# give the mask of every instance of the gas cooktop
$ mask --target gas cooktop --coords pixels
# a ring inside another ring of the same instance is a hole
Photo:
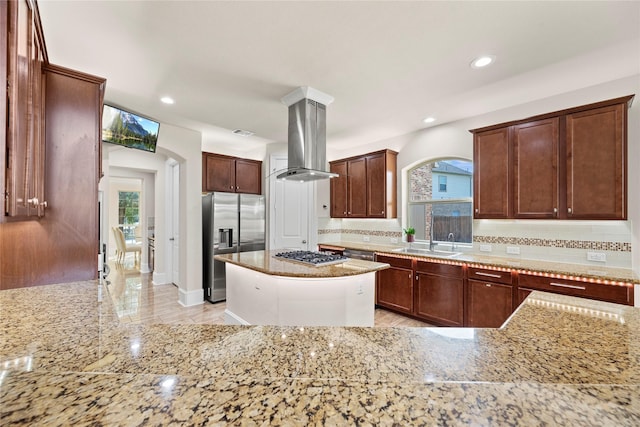
[[[323,266],[342,263],[350,259],[342,255],[318,252],[298,250],[299,251],[291,251],[278,253],[274,256],[284,260],[298,262],[313,266]]]

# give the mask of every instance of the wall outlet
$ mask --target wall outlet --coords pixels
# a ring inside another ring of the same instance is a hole
[[[485,244],[481,244],[479,248],[480,251],[483,252],[491,252],[492,250],[492,249],[491,245]]]
[[[391,243],[393,244],[397,244],[398,242],[398,238],[394,237],[390,238]]]
[[[517,255],[520,254],[520,249],[519,247],[507,246],[506,249],[506,253],[509,254],[513,254]]]
[[[365,236],[367,235],[363,236],[363,241],[365,242],[369,242],[370,240],[370,236]]]
[[[600,252],[587,252],[587,260],[591,261],[602,262],[606,262],[606,253]]]

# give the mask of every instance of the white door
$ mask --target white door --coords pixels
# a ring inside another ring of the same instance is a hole
[[[175,163],[172,167],[171,172],[171,228],[169,234],[170,261],[171,267],[169,270],[171,276],[169,281],[177,285],[179,280],[179,244],[180,240],[179,225],[179,208],[180,204],[179,189],[179,170],[180,172],[179,163]]]
[[[309,213],[314,212],[312,204],[313,183],[284,180],[276,180],[277,171],[287,168],[287,157],[272,156],[270,165],[271,169],[270,185],[271,201],[271,249],[309,250],[310,241],[309,226]]]

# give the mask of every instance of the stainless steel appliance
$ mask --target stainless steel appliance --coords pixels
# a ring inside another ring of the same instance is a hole
[[[225,263],[213,259],[213,255],[261,250],[265,250],[265,196],[256,195],[215,192],[203,195],[202,200],[203,224],[203,276],[204,298],[212,302],[222,301],[226,299],[226,282]]]
[[[293,261],[313,266],[323,266],[342,263],[348,260],[346,256],[335,254],[331,254],[323,252],[318,252],[298,250],[299,251],[291,251],[278,253],[274,256],[282,260]]]

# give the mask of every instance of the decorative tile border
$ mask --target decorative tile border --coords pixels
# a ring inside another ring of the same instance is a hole
[[[627,242],[613,242],[591,241],[553,239],[528,238],[512,237],[489,236],[474,236],[473,243],[484,243],[523,246],[530,246],[571,249],[582,249],[606,251],[619,252],[631,252],[631,243]],[[402,239],[403,233],[399,231],[366,230],[358,229],[345,229],[337,228],[335,229],[318,229],[318,235],[334,234],[355,235],[362,235],[395,238]]]
[[[394,231],[367,230],[345,229],[319,229],[317,234],[335,234],[333,233],[341,234],[364,235],[382,237],[389,237],[402,238],[402,232]]]
[[[601,250],[606,251],[631,252],[631,243],[627,242],[614,242],[592,241],[553,239],[525,238],[515,237],[486,236],[474,236],[473,243],[486,243],[525,246],[552,247],[553,248],[579,249]]]

